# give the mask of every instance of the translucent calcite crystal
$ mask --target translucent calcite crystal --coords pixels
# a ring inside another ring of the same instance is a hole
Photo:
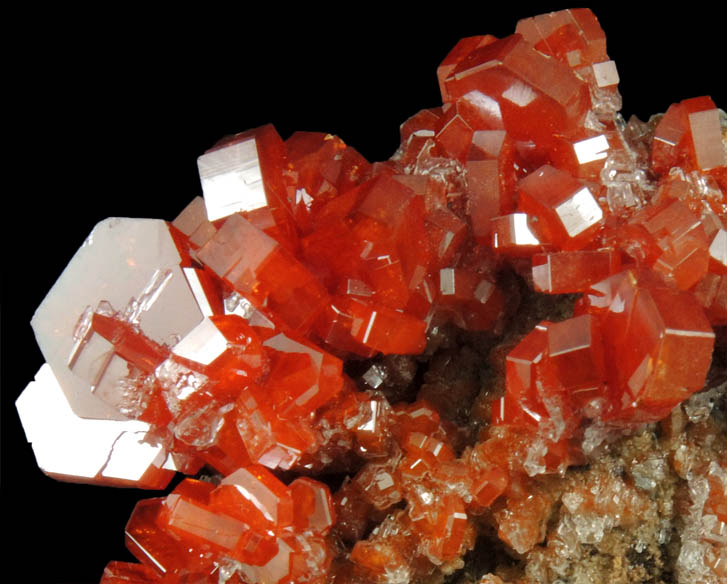
[[[36,312],[32,326],[47,362],[16,404],[41,470],[61,480],[163,489],[177,471],[188,475],[169,493],[138,502],[126,527],[126,546],[139,563],[110,562],[101,583],[431,582],[461,576],[463,582],[600,581],[572,570],[590,549],[614,557],[613,539],[649,526],[661,534],[629,547],[629,555],[655,553],[681,581],[719,582],[726,574],[727,512],[724,450],[711,412],[724,375],[714,355],[727,314],[727,144],[725,115],[708,96],[685,99],[648,124],[621,118],[617,68],[606,52],[606,36],[590,9],[573,9],[522,19],[511,36],[471,36],[458,42],[436,71],[443,105],[419,111],[400,126],[401,145],[389,160],[372,164],[337,135],[299,131],[284,140],[270,123],[224,139],[197,159],[202,191],[171,221],[111,218],[97,225]],[[673,508],[680,507],[692,523],[682,526]]]

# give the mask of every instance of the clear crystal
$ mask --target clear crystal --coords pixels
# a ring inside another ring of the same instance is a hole
[[[666,476],[667,466],[666,462],[660,458],[650,458],[632,466],[631,471],[635,486],[640,489],[650,491],[655,489],[660,482],[664,480]]]

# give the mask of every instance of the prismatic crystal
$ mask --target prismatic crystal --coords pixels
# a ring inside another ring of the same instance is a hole
[[[464,37],[436,69],[444,105],[418,112],[401,125],[401,145],[391,159],[373,164],[335,135],[298,131],[284,141],[271,124],[225,138],[197,159],[203,195],[192,200],[173,221],[111,218],[98,223],[40,306],[31,322],[46,362],[16,404],[41,470],[61,480],[164,490],[178,471],[187,475],[168,495],[140,501],[126,526],[126,545],[139,563],[111,561],[101,577],[102,584],[392,582],[580,582],[628,580],[718,583],[727,580],[727,368],[713,358],[727,322],[727,117],[707,95],[685,99],[647,122],[621,118],[617,68],[606,52],[606,36],[590,9],[571,9],[520,20],[513,35]]]

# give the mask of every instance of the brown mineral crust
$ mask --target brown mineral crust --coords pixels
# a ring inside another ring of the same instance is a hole
[[[506,516],[502,500],[493,507],[494,514],[483,515],[478,523],[481,536],[474,550],[466,557],[467,564],[457,584],[476,582],[491,570],[507,581],[532,584],[559,580],[577,583],[604,582],[668,584],[685,581],[686,572],[679,577],[681,549],[691,521],[690,510],[694,504],[687,477],[708,476],[710,465],[718,464],[723,470],[727,461],[727,425],[717,412],[696,423],[689,421],[681,406],[661,425],[651,425],[634,435],[605,446],[582,467],[572,467],[561,476],[541,477],[529,483],[528,490],[534,500],[541,497],[557,502],[541,519],[547,526],[542,542],[523,555],[493,554],[493,525]],[[720,582],[719,544],[705,544],[705,582]],[[669,431],[675,422],[682,427],[680,432]],[[723,400],[725,392],[723,387],[715,401]],[[710,561],[716,566],[710,574]],[[493,566],[493,555],[499,563]],[[517,513],[517,505],[510,512]]]
[[[480,371],[484,359],[469,346],[463,345],[457,350],[449,350],[438,352],[431,360],[424,376],[424,381],[418,393],[418,398],[433,404],[442,417],[462,424],[468,419],[470,406],[481,387]]]
[[[651,425],[634,435],[605,446],[582,467],[572,467],[561,476],[541,477],[528,483],[528,491],[533,499],[555,501],[551,512],[544,506],[539,519],[547,526],[542,543],[523,555],[515,554],[496,540],[497,521],[507,516],[502,500],[477,521],[479,536],[475,549],[465,557],[466,564],[454,582],[465,584],[484,581],[487,573],[495,570],[506,581],[528,583],[552,582],[559,578],[569,582],[649,582],[666,584],[683,580],[684,576],[678,579],[680,550],[693,503],[686,477],[706,475],[711,463],[717,463],[724,469],[727,456],[727,426],[720,408],[727,393],[723,385],[708,398],[713,412],[691,422],[683,410],[705,401],[699,393],[659,425]],[[717,548],[707,542],[704,561],[715,565],[710,582],[715,582],[720,567]],[[511,518],[520,508],[516,505],[510,511]],[[721,367],[717,358],[714,367]]]

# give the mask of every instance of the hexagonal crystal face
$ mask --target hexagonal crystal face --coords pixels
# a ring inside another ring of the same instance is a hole
[[[93,333],[90,321],[94,312],[113,314],[131,326],[139,328],[144,335],[159,345],[165,345],[175,338],[182,338],[201,321],[203,316],[180,266],[181,259],[166,223],[162,220],[110,218],[97,224],[36,311],[31,323],[39,346],[65,394],[74,413],[82,418],[125,419],[123,414],[114,406],[113,389],[128,373],[128,368],[113,352],[111,344]]]
[[[135,420],[120,420],[83,419],[74,414],[49,365],[44,364],[16,402],[27,440],[31,443],[38,465],[44,473],[57,478],[100,484],[118,485],[123,484],[149,488],[164,488],[174,473],[170,470],[164,470],[167,454],[162,445],[154,445],[142,441],[150,427],[147,423]]]

